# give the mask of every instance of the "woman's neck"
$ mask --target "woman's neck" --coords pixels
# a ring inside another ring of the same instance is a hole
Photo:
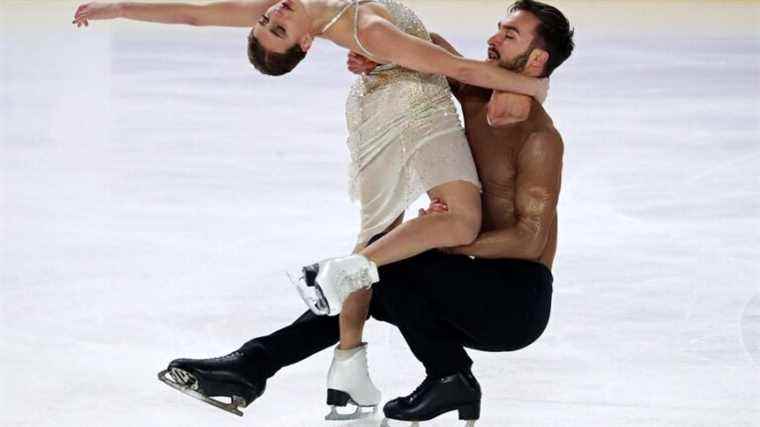
[[[312,24],[311,25],[310,33],[314,36],[320,36],[324,28],[345,6],[351,2],[351,0],[302,0],[307,13],[310,15]]]

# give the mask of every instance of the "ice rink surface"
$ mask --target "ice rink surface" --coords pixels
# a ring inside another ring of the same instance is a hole
[[[279,373],[241,419],[176,393],[156,380],[156,373],[176,356],[203,357],[225,354],[252,337],[267,333],[292,321],[305,308],[283,274],[288,268],[350,251],[358,225],[358,210],[347,198],[344,99],[353,76],[344,70],[345,52],[320,41],[302,67],[284,79],[258,76],[246,62],[244,29],[184,28],[125,22],[96,22],[84,31],[70,25],[74,1],[1,1],[1,94],[0,305],[0,426],[378,426],[379,420],[330,424],[324,421],[324,380],[331,355],[329,350]],[[547,108],[565,138],[566,153],[552,319],[544,337],[522,352],[494,354],[471,352],[484,392],[482,426],[759,426],[760,420],[760,48],[758,2],[556,1],[578,29],[576,54],[555,73]],[[481,58],[506,1],[409,1],[431,28],[447,37],[466,55]],[[423,371],[393,327],[375,322],[369,325],[370,368],[386,399],[410,392],[423,379]],[[460,425],[452,415],[422,425],[434,427]]]

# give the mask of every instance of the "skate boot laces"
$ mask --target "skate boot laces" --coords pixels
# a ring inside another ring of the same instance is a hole
[[[436,380],[431,377],[427,376],[423,381],[411,394],[406,397],[406,399],[410,404],[413,403],[421,397],[424,393]]]
[[[212,358],[208,359],[210,361],[224,361],[241,357],[242,353],[239,351],[235,351],[231,353],[226,355]]]

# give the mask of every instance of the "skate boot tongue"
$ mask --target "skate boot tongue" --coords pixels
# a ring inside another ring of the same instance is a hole
[[[405,398],[410,406],[412,405],[424,396],[430,388],[434,386],[439,379],[431,377],[426,377],[424,381],[409,395]]]

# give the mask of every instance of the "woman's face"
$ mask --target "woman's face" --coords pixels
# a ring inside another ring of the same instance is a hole
[[[296,44],[300,44],[304,51],[308,50],[311,38],[309,33],[311,26],[311,19],[300,0],[283,0],[273,5],[260,18],[252,30],[252,33],[266,50],[282,54]]]

